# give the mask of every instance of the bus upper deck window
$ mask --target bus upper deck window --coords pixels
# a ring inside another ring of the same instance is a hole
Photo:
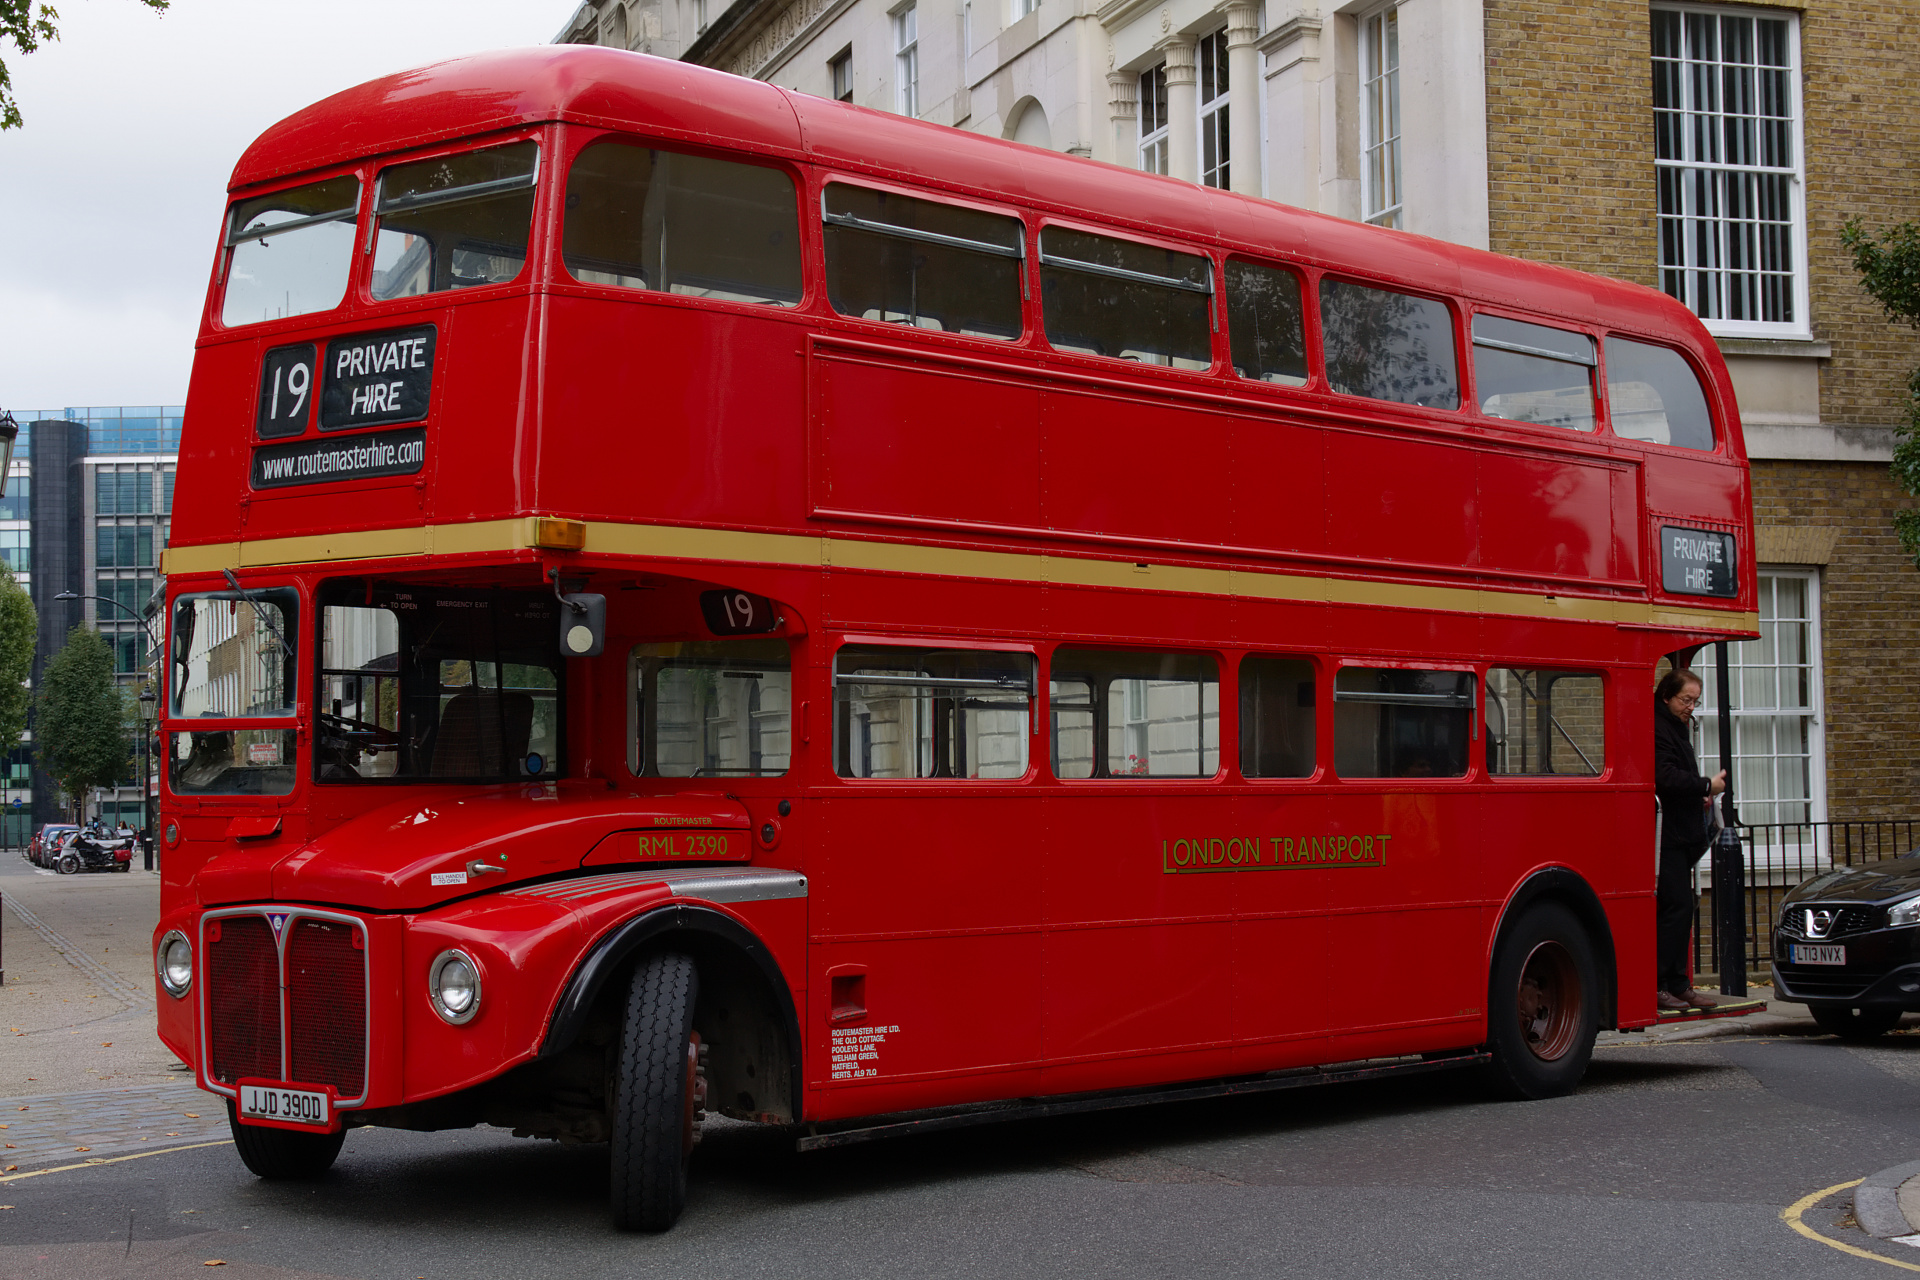
[[[834,741],[836,774],[850,778],[1010,780],[1024,777],[1028,768],[1028,745],[1035,688],[1035,660],[1029,653],[967,650],[934,650],[885,646],[848,647],[836,654],[834,673]]]
[[[343,176],[239,202],[232,208],[226,242],[229,254],[221,323],[230,327],[336,308],[345,296],[354,243],[359,191],[358,178]]]
[[[526,141],[387,168],[380,175],[375,208],[379,229],[375,244],[371,291],[377,300],[506,282],[518,277],[527,257],[538,156],[537,143]]]
[[[1225,267],[1225,287],[1233,369],[1238,376],[1292,386],[1304,385],[1308,378],[1300,280],[1293,272],[1229,258]]]
[[[1615,436],[1705,451],[1715,449],[1715,436],[1704,392],[1686,360],[1670,349],[1608,335],[1605,344],[1609,414]]]
[[[639,729],[632,769],[643,776],[717,778],[782,776],[788,771],[791,755],[792,659],[787,641],[758,639],[642,644],[632,650]]]
[[[1024,234],[1020,220],[835,182],[822,193],[827,291],[834,309],[841,314],[936,330],[1007,340],[1021,337],[1021,280]]]
[[[1474,676],[1466,671],[1353,668],[1338,670],[1335,680],[1335,769],[1342,778],[1393,778],[1460,777],[1466,774],[1475,703]]]
[[[797,201],[792,180],[778,169],[668,151],[607,139],[584,148],[568,174],[562,249],[566,270],[579,282],[759,304],[797,305],[802,293]]]
[[[1587,335],[1487,314],[1475,314],[1472,326],[1474,371],[1481,412],[1487,416],[1591,432],[1596,425],[1592,371],[1597,362],[1592,338]]]
[[[1058,349],[1192,370],[1206,370],[1211,364],[1209,313],[1212,279],[1209,260],[1203,256],[1051,226],[1043,229],[1040,237],[1041,285],[1044,325],[1049,344]]]
[[[1338,393],[1444,409],[1456,409],[1460,403],[1452,321],[1448,307],[1439,301],[1326,278],[1320,284],[1322,333],[1328,383]]]
[[[1219,687],[1217,662],[1208,655],[1061,648],[1054,653],[1051,666],[1049,703],[1054,777],[1065,779],[1129,779],[1210,778],[1219,771]]]

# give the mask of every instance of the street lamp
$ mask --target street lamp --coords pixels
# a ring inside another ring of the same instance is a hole
[[[18,425],[10,412],[0,410],[0,497],[4,497],[7,478],[10,473],[11,462],[18,431]]]
[[[141,778],[142,800],[142,845],[144,870],[153,871],[152,816],[150,802],[152,777],[150,753],[157,713],[157,698],[151,684],[138,695],[139,713],[142,724],[142,767]]]

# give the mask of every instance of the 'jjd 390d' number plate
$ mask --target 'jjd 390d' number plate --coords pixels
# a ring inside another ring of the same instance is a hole
[[[1842,965],[1846,963],[1844,945],[1816,945],[1792,944],[1792,961],[1797,964],[1824,965]]]
[[[290,1088],[256,1085],[241,1085],[239,1091],[239,1113],[242,1119],[264,1120],[329,1128],[332,1123],[329,1097],[326,1093]]]

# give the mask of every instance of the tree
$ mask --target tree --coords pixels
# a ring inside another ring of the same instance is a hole
[[[37,615],[29,595],[18,583],[10,565],[0,560],[0,759],[17,744],[26,727],[31,695],[27,686],[36,645]]]
[[[34,52],[42,42],[58,40],[58,13],[44,1],[36,6],[32,0],[0,0],[0,40],[10,41],[22,55]],[[11,80],[4,61],[0,61],[0,131],[21,127],[23,119],[11,94]],[[157,12],[165,12],[171,0],[139,0]]]
[[[1906,221],[1877,235],[1868,232],[1857,217],[1847,221],[1840,234],[1867,293],[1883,306],[1890,320],[1920,328],[1920,224]],[[1893,476],[1906,492],[1920,498],[1920,367],[1907,377],[1906,423],[1897,427],[1892,466]],[[1920,510],[1908,509],[1894,513],[1893,522],[1903,548],[1920,568]]]
[[[35,752],[40,766],[76,802],[81,802],[90,789],[113,784],[128,775],[131,766],[130,709],[125,692],[114,680],[112,648],[98,632],[82,623],[70,630],[64,647],[45,665],[35,719]]]

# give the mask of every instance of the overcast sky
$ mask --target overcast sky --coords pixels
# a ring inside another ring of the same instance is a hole
[[[264,128],[315,100],[382,74],[477,50],[546,43],[572,15],[578,0],[331,0],[313,5],[274,0],[178,0],[161,16],[132,0],[67,0],[59,5],[61,40],[27,56],[2,48],[26,126],[0,134],[0,409],[53,409],[77,405],[151,405],[184,403],[198,317],[218,237],[226,183],[239,154]]]

